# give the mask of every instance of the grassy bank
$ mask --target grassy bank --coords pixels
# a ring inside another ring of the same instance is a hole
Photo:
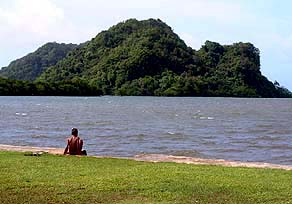
[[[242,203],[246,204],[265,203],[285,204],[292,203],[292,171],[264,169],[233,168],[214,166],[203,166],[169,163],[149,163],[118,159],[100,159],[88,157],[77,157],[45,155],[39,156],[24,156],[24,153],[6,152],[0,152],[0,203],[68,203],[124,203],[228,203]]]

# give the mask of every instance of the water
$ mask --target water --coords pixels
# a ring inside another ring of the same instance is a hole
[[[176,98],[154,97],[116,97],[106,96],[104,97],[0,97],[0,139],[2,144],[38,146],[65,147],[66,139],[69,135],[72,127],[77,127],[85,144],[84,148],[92,155],[120,156],[125,157],[143,153],[157,153],[208,158],[224,159],[240,161],[253,161],[292,165],[292,99],[246,99],[224,98]]]

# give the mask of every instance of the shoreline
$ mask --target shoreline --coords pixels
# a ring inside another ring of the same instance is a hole
[[[126,159],[145,162],[155,162],[153,163],[162,162],[169,162],[189,164],[196,165],[210,165],[230,167],[241,167],[252,168],[271,169],[292,170],[292,165],[284,165],[268,163],[258,162],[248,162],[232,161],[220,159],[206,159],[190,157],[182,156],[177,156],[158,154],[140,154],[133,157],[124,157],[92,156],[89,157],[104,158],[109,158]],[[0,151],[7,151],[24,152],[43,153],[47,153],[55,155],[63,155],[64,149],[59,148],[45,147],[18,146],[10,145],[0,144]]]

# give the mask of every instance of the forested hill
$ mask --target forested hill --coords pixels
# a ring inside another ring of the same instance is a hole
[[[88,80],[91,85],[99,88],[105,94],[130,95],[195,96],[231,96],[264,97],[280,97],[286,94],[286,90],[277,87],[261,74],[260,69],[260,55],[259,50],[249,43],[239,43],[223,46],[214,42],[207,41],[200,50],[196,51],[189,47],[173,32],[171,28],[162,21],[152,19],[141,21],[131,19],[112,27],[108,31],[103,31],[81,48],[75,50],[62,60],[55,66],[48,69],[40,78],[40,80],[49,81],[54,81],[71,80],[75,78],[80,78]]]
[[[36,83],[46,83],[46,87],[55,82],[68,84],[87,84],[90,90],[98,90],[101,94],[114,95],[145,95],[168,96],[221,96],[244,97],[291,97],[291,93],[286,89],[281,87],[276,83],[271,82],[260,73],[260,51],[250,43],[237,43],[230,45],[221,45],[215,42],[207,41],[198,51],[187,46],[169,26],[160,20],[151,19],[140,21],[131,19],[114,26],[107,30],[100,33],[94,38],[69,52],[67,56],[54,65],[45,70],[38,79]]]
[[[11,79],[28,80],[34,80],[42,74],[47,68],[56,64],[60,60],[64,58],[72,50],[78,46],[74,44],[63,44],[65,43],[60,44],[53,42],[52,43],[48,43],[44,45],[38,49],[34,52],[27,55],[10,63],[8,67],[3,67],[0,71],[0,75]]]
[[[152,19],[143,21],[139,21],[131,19],[112,27],[108,30],[104,31],[99,34],[80,49],[76,49],[67,57],[49,70],[40,78],[47,81],[64,80],[68,80],[77,77],[89,78],[91,82],[102,88],[111,89],[120,87],[127,82],[137,79],[141,77],[161,75],[161,73],[168,70],[179,74],[184,72],[186,68],[194,63],[193,54],[193,50],[186,45],[172,30],[171,28],[161,21]]]

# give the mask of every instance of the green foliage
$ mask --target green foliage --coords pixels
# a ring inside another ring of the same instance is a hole
[[[197,51],[190,48],[174,33],[170,27],[160,20],[151,19],[142,21],[130,19],[98,34],[95,38],[75,48],[64,58],[57,58],[49,69],[47,65],[34,76],[41,75],[36,81],[51,84],[58,82],[71,81],[75,79],[84,79],[87,86],[100,90],[102,94],[113,95],[144,95],[167,96],[215,96],[238,97],[292,97],[291,91],[271,82],[260,73],[260,51],[250,43],[238,43],[223,46],[216,42],[206,41],[202,48]],[[60,90],[69,90],[74,93],[73,87],[67,85]],[[33,70],[34,62],[39,65],[38,60],[32,61],[29,69]],[[13,71],[13,66],[4,69]],[[20,76],[27,76],[23,73],[19,72]],[[75,89],[76,94],[80,91]]]
[[[48,67],[53,66],[59,61],[65,57],[66,57],[67,53],[74,49],[78,45],[70,44],[63,44],[65,43],[59,44],[54,42],[52,43],[48,43],[44,45],[38,49],[34,52],[27,55],[10,63],[8,67],[3,67],[0,71],[0,76],[9,77],[7,78],[22,80],[28,80],[33,81],[43,73]]]
[[[138,79],[142,77],[159,75],[166,70],[170,70],[176,73],[180,73],[184,72],[186,66],[193,64],[192,49],[187,47],[183,41],[174,33],[171,28],[161,21],[152,19],[144,21],[139,21],[131,19],[111,28],[107,31],[102,32],[80,49],[76,49],[70,53],[68,57],[61,61],[55,66],[47,70],[40,78],[40,80],[52,81],[59,80],[65,80],[80,76],[88,78],[102,78],[107,81],[107,85],[114,89],[120,88],[126,82]]]
[[[21,95],[36,96],[98,96],[102,94],[102,91],[98,89],[94,86],[90,86],[86,80],[75,78],[69,81],[62,81],[54,83],[54,82],[50,83],[46,82],[35,82],[25,81],[6,79],[0,77],[0,96],[17,96]]]

